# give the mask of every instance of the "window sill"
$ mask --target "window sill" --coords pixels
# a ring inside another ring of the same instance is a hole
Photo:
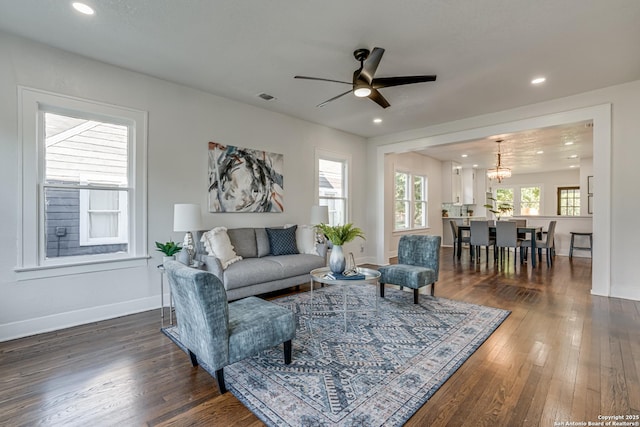
[[[144,256],[130,257],[122,259],[115,259],[62,264],[58,265],[51,265],[27,267],[18,267],[14,268],[17,280],[21,281],[71,275],[114,270],[137,267],[146,266],[150,256]]]
[[[431,227],[421,227],[419,228],[413,228],[403,229],[393,230],[392,234],[395,235],[400,235],[418,232],[422,232],[430,230]]]

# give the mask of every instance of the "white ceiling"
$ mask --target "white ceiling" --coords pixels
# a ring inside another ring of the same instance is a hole
[[[86,0],[97,11],[93,17],[82,16],[70,7],[71,0],[0,0],[0,29],[105,62],[366,137],[388,134],[529,104],[640,79],[640,0],[404,0],[400,1],[376,0],[273,1],[255,0]],[[347,95],[319,109],[315,105],[348,89],[342,84],[292,79],[294,75],[307,75],[348,81],[358,65],[351,54],[355,48],[385,47],[386,51],[375,77],[437,73],[438,81],[380,90],[392,105],[384,110],[369,100]],[[530,86],[531,78],[544,74],[548,81],[541,87]],[[255,95],[265,92],[277,98],[266,102]],[[374,116],[384,119],[380,125],[372,124]]]
[[[593,158],[593,126],[592,121],[587,121],[509,134],[493,135],[483,139],[430,147],[418,152],[439,160],[449,160],[458,162],[464,168],[476,168],[487,169],[495,167],[497,160],[498,145],[496,141],[501,139],[500,148],[502,166],[510,168],[514,174],[538,173],[579,168],[581,160]],[[468,157],[461,157],[464,153]]]

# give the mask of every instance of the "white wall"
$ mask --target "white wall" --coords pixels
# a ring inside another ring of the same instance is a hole
[[[484,115],[369,140],[368,161],[377,168],[382,167],[384,154],[395,151],[403,152],[425,146],[454,142],[524,129],[524,125],[543,126],[557,123],[560,119],[582,117],[585,111],[597,115],[598,120],[594,124],[594,147],[593,174],[597,184],[594,199],[596,208],[593,219],[595,247],[594,251],[593,292],[597,294],[640,300],[640,283],[635,265],[635,258],[639,233],[634,225],[637,221],[636,212],[640,211],[640,198],[636,197],[640,171],[636,164],[640,154],[640,146],[637,142],[640,129],[640,80],[601,89],[563,98],[491,114]],[[379,190],[377,197],[371,197],[370,209],[383,212],[383,193]],[[373,193],[379,185],[377,176],[371,171],[369,192]],[[376,252],[379,262],[384,258],[384,245],[376,241]],[[372,224],[378,230],[384,230],[384,224]]]
[[[387,254],[387,258],[397,256],[397,250],[400,237],[405,234],[425,234],[442,236],[441,204],[442,200],[441,162],[430,157],[415,153],[405,153],[399,154],[393,153],[385,156],[384,179],[384,190],[385,200],[390,201],[385,206],[384,214],[385,234],[385,250]],[[408,172],[417,175],[425,175],[428,180],[427,194],[428,198],[428,228],[420,231],[393,231],[393,214],[394,208],[393,204],[394,194],[395,171]]]
[[[161,263],[161,254],[153,251],[153,241],[170,239],[182,240],[182,233],[172,233],[172,211],[174,203],[200,203],[204,213],[207,205],[207,143],[211,141],[259,149],[284,154],[285,213],[279,214],[204,214],[206,226],[262,226],[309,222],[310,208],[315,202],[314,155],[316,147],[349,155],[353,161],[351,169],[352,222],[366,230],[366,142],[363,138],[215,96],[209,94],[95,61],[0,32],[0,178],[3,183],[0,190],[0,267],[0,340],[158,307],[160,303],[159,275],[155,267]],[[16,262],[18,211],[20,192],[17,184],[19,175],[17,85],[148,111],[148,250],[152,258],[145,267],[35,280],[18,281],[14,269]]]

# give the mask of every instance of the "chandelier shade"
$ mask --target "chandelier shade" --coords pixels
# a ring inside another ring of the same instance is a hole
[[[496,180],[500,183],[504,178],[508,178],[512,176],[511,169],[502,166],[501,161],[500,142],[501,144],[502,140],[497,140],[498,145],[497,162],[496,167],[491,169],[487,169],[487,177],[492,180]]]

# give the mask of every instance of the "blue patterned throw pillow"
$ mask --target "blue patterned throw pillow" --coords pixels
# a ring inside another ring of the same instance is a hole
[[[297,248],[296,235],[297,226],[295,225],[291,227],[282,229],[270,228],[266,228],[270,244],[271,255],[278,255],[297,254],[299,253]]]

